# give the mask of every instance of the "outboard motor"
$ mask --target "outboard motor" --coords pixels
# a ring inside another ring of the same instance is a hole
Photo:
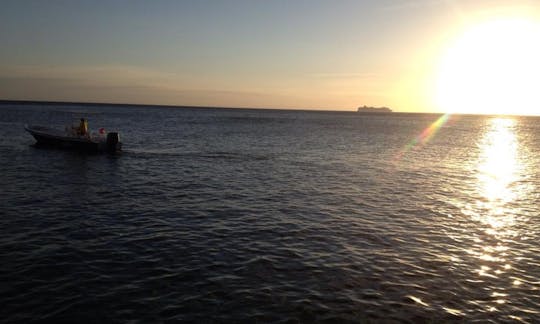
[[[120,137],[118,132],[109,132],[107,135],[106,145],[107,151],[112,152],[114,152],[118,150],[119,148]]]

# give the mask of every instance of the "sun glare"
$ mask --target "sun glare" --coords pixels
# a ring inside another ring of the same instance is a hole
[[[435,103],[440,110],[453,113],[540,115],[540,91],[536,88],[540,82],[540,22],[531,19],[521,18],[507,18],[487,21],[476,25],[466,31],[452,43],[443,56],[438,68],[435,93]]]

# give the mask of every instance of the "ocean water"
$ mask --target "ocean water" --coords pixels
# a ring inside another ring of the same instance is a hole
[[[528,117],[446,116],[423,114],[372,115],[342,112],[325,112],[74,105],[3,104],[0,108],[0,322],[88,322],[149,323],[172,322],[302,322],[394,322],[398,323],[447,322],[540,322],[540,118]],[[91,129],[119,130],[125,149],[118,155],[93,155],[33,147],[34,139],[22,129],[25,123],[60,127],[87,116]]]

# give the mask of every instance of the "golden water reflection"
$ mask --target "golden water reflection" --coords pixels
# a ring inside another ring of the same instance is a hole
[[[487,129],[479,143],[480,154],[476,168],[476,195],[468,211],[474,221],[480,225],[480,233],[475,240],[475,244],[468,252],[479,260],[479,266],[475,272],[475,274],[490,285],[485,288],[492,291],[493,303],[486,306],[488,311],[496,311],[498,306],[506,303],[506,299],[510,297],[504,292],[509,286],[516,285],[514,279],[504,277],[512,268],[512,260],[510,256],[513,252],[509,251],[508,242],[519,235],[516,224],[519,213],[516,206],[519,196],[525,194],[519,184],[524,167],[520,161],[520,149],[516,133],[517,121],[510,118],[494,118],[489,121]]]
[[[478,176],[481,187],[481,191],[495,208],[500,202],[504,203],[513,200],[515,194],[511,189],[510,185],[517,179],[518,160],[517,159],[517,143],[516,136],[513,131],[515,124],[515,120],[497,118],[491,120],[491,129],[485,134],[482,144],[482,154],[478,170],[479,170]]]
[[[516,120],[508,118],[495,118],[490,120],[489,128],[480,143],[481,152],[477,170],[477,191],[481,197],[476,204],[476,220],[487,226],[486,233],[496,236],[503,236],[516,234],[511,229],[515,221],[515,213],[512,209],[512,205],[519,193],[516,185],[519,181],[521,168],[518,155],[519,151],[517,138],[515,132]]]

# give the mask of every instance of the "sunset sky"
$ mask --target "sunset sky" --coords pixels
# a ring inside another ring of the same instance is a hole
[[[361,105],[388,106],[396,111],[490,113],[507,113],[540,114],[540,91],[535,90],[540,82],[540,1],[436,0],[400,1],[305,0],[125,1],[7,1],[0,3],[0,99],[98,102],[232,107],[352,110]]]

